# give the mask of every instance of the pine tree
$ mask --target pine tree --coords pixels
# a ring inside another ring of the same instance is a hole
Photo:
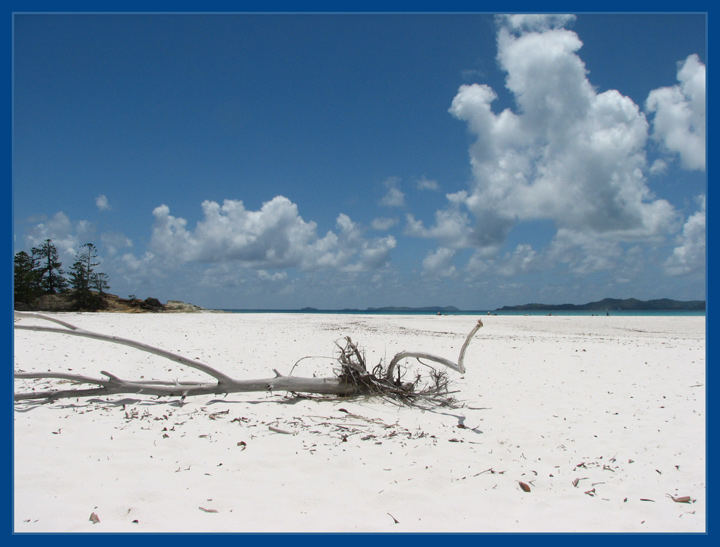
[[[101,295],[104,295],[106,290],[109,289],[108,276],[107,274],[100,272],[93,274],[91,281],[91,288],[96,291]]]
[[[108,278],[106,274],[94,271],[99,264],[96,260],[98,255],[95,245],[87,242],[78,253],[70,272],[70,277],[73,301],[76,308],[94,310],[100,309],[105,306],[104,291],[109,288]]]
[[[67,281],[64,276],[64,272],[61,268],[62,265],[58,258],[58,253],[56,248],[50,239],[46,239],[44,243],[39,247],[32,248],[32,257],[35,261],[37,265],[36,269],[39,273],[40,277],[40,285],[44,294],[57,294],[63,292],[67,289]]]
[[[22,304],[27,306],[31,306],[35,299],[43,292],[40,283],[41,279],[41,275],[37,268],[37,263],[35,259],[24,251],[19,251],[14,258],[14,299],[15,305]]]

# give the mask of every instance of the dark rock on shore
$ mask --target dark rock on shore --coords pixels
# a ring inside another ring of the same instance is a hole
[[[168,312],[181,312],[185,313],[190,312],[196,312],[203,311],[203,308],[200,307],[193,304],[175,300],[168,300],[164,306],[163,311]]]

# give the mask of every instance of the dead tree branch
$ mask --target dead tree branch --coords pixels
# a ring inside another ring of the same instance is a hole
[[[391,379],[395,368],[402,359],[409,358],[424,359],[437,362],[445,366],[461,373],[465,373],[464,360],[465,353],[471,339],[475,334],[483,325],[482,321],[478,320],[475,326],[468,335],[461,348],[457,364],[441,357],[434,356],[426,353],[414,352],[400,352],[392,359],[387,369],[386,374],[387,379]]]
[[[141,351],[162,357],[203,372],[214,378],[215,382],[201,382],[135,381],[122,379],[106,371],[100,371],[105,378],[100,378],[57,372],[14,373],[15,379],[58,379],[96,387],[15,393],[15,401],[44,399],[53,400],[64,398],[131,393],[158,396],[171,396],[182,397],[207,394],[227,394],[239,392],[278,391],[346,396],[351,395],[384,395],[406,402],[419,398],[439,404],[446,403],[448,381],[445,373],[433,369],[431,386],[418,390],[420,376],[413,382],[402,382],[402,374],[396,366],[404,358],[424,359],[439,363],[459,372],[465,372],[463,361],[465,351],[472,337],[483,324],[480,320],[468,335],[461,349],[457,363],[430,354],[415,352],[399,352],[391,361],[386,371],[380,363],[371,372],[367,369],[364,357],[358,347],[347,336],[345,347],[338,346],[340,351],[337,359],[341,366],[339,373],[335,377],[313,378],[297,377],[281,374],[273,369],[276,375],[271,378],[244,380],[233,379],[206,364],[151,345],[120,337],[92,332],[49,316],[35,313],[15,312],[16,321],[26,318],[33,318],[51,321],[65,328],[15,324],[15,329],[79,336],[132,347]],[[393,373],[397,370],[397,377],[393,379]]]
[[[129,346],[151,354],[157,355],[201,371],[216,378],[219,384],[234,381],[230,377],[201,362],[146,344],[132,340],[110,335],[101,334],[85,330],[70,324],[42,314],[23,312],[15,312],[15,319],[28,318],[32,317],[50,321],[60,324],[67,328],[63,329],[55,327],[50,327],[30,325],[15,325],[16,329],[44,332],[51,332],[94,339]]]

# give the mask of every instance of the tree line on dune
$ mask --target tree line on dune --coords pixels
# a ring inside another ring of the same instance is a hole
[[[57,250],[51,239],[46,239],[40,246],[32,248],[30,252],[20,251],[14,255],[14,309],[33,309],[44,295],[58,295],[69,299],[74,309],[96,311],[107,307],[106,292],[109,288],[109,276],[96,268],[99,266],[97,248],[93,243],[85,243],[76,254],[75,259],[67,275],[62,267]]]

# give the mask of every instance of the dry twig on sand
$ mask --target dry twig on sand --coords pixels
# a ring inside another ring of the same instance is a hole
[[[132,393],[148,395],[184,397],[194,395],[265,391],[280,391],[344,396],[355,395],[380,395],[408,404],[421,401],[437,405],[451,404],[447,375],[441,371],[431,369],[429,385],[421,386],[421,375],[411,382],[402,382],[403,372],[397,365],[404,359],[411,358],[436,362],[461,373],[465,372],[464,354],[471,339],[482,325],[480,319],[467,336],[460,352],[457,363],[430,354],[415,352],[401,352],[394,356],[386,369],[380,363],[369,372],[362,353],[348,336],[344,346],[338,346],[340,370],[334,377],[312,378],[283,375],[274,369],[275,378],[244,380],[233,379],[208,365],[147,344],[124,338],[87,331],[69,323],[37,313],[15,312],[16,322],[25,318],[45,319],[62,327],[16,324],[15,329],[79,336],[129,346],[145,352],[163,357],[205,373],[214,378],[215,382],[141,381],[125,380],[105,371],[99,371],[107,378],[97,378],[60,372],[43,372],[15,373],[15,379],[60,379],[79,384],[89,384],[97,387],[15,393],[15,400],[55,400],[63,398]]]

